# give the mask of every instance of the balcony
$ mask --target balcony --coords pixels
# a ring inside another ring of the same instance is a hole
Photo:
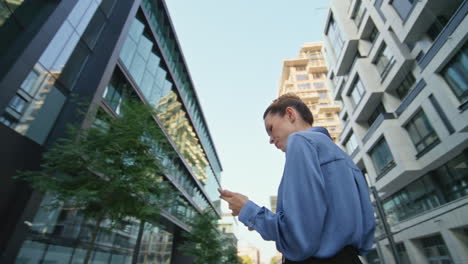
[[[319,105],[318,108],[318,113],[334,112],[339,112],[340,110],[340,106],[338,105],[333,105],[327,104],[329,105]]]
[[[463,1],[463,2],[455,12],[454,12],[449,21],[438,35],[434,41],[432,45],[422,58],[422,59],[417,62],[423,71],[447,41],[454,31],[455,31],[465,18],[468,11],[468,1]],[[428,10],[429,13],[432,10]]]
[[[321,60],[309,60],[308,67],[308,72],[311,73],[322,72],[326,72],[328,69],[326,64],[324,60],[323,59]]]
[[[358,49],[359,39],[351,39],[346,42],[341,53],[341,56],[336,65],[336,75],[339,76],[347,74],[351,68],[357,54]]]

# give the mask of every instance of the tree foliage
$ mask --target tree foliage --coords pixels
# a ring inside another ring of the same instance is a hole
[[[237,247],[232,243],[232,239],[217,230],[217,222],[218,220],[216,216],[212,211],[206,210],[204,213],[195,215],[191,220],[191,232],[186,233],[184,234],[185,242],[178,248],[185,254],[194,257],[194,264],[243,264],[237,254]]]
[[[193,217],[191,221],[191,231],[183,234],[185,241],[179,248],[184,254],[195,257],[194,264],[217,264],[221,263],[222,251],[221,243],[219,234],[216,228],[217,224],[217,217],[211,212],[207,210],[201,214],[198,214]]]
[[[245,264],[254,264],[252,258],[250,256],[246,255],[241,255],[243,256],[240,256],[242,262],[240,263]]]
[[[162,208],[168,206],[173,199],[169,190],[169,186],[165,184],[162,176],[163,168],[157,156],[158,151],[168,148],[164,135],[151,116],[154,112],[150,107],[130,100],[122,106],[122,116],[118,118],[112,118],[108,115],[103,116],[96,120],[93,126],[87,128],[69,127],[69,136],[60,140],[45,153],[41,171],[27,171],[19,172],[18,178],[28,181],[35,189],[51,195],[53,199],[47,206],[57,208],[64,205],[68,207],[78,209],[89,219],[94,219],[98,228],[101,221],[108,218],[114,224],[127,217],[133,217],[145,221],[155,220],[159,215]]]
[[[232,238],[233,237],[230,237],[226,234],[221,234],[222,248],[223,253],[221,254],[223,255],[221,263],[228,264],[242,264],[242,260],[241,259],[238,255],[237,249],[237,245],[233,243]]]

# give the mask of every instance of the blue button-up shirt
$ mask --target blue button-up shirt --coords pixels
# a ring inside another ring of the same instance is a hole
[[[367,253],[373,244],[374,229],[375,225],[373,208],[371,204],[367,184],[361,172],[348,155],[341,150],[330,138],[325,128],[319,127],[314,127],[307,130],[294,133],[287,138],[286,161],[282,179],[278,190],[277,207],[278,212],[274,213],[264,207],[260,207],[249,200],[242,208],[239,215],[239,220],[247,226],[256,230],[266,240],[275,241],[277,249],[289,260],[298,261],[311,257],[326,258],[333,256],[346,246],[350,245],[357,249],[360,255]]]

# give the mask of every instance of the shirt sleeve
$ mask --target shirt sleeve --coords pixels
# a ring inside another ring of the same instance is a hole
[[[260,207],[249,200],[243,207],[239,215],[239,220],[246,225],[256,230],[266,240],[272,240],[276,242],[277,249],[287,258],[294,261],[302,260],[314,255],[319,250],[324,221],[327,211],[325,186],[315,145],[301,135],[293,134],[288,139],[285,166],[280,190],[282,194],[282,210],[274,213],[264,207]]]

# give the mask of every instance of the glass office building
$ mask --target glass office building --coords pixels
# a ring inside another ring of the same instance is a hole
[[[102,0],[23,1],[19,0],[0,0],[0,7],[0,77],[0,125],[1,143],[0,160],[2,168],[0,210],[2,217],[0,245],[2,263],[82,263],[91,238],[93,222],[89,221],[77,210],[64,207],[52,210],[42,207],[49,199],[13,179],[16,171],[40,168],[42,154],[59,138],[64,136],[67,124],[85,124],[89,122],[76,114],[82,100],[91,101],[98,115],[108,115],[118,118],[121,105],[130,97],[156,108],[155,125],[165,134],[175,156],[158,149],[156,155],[164,166],[165,177],[177,195],[177,203],[163,212],[159,222],[146,223],[140,245],[136,249],[139,221],[131,218],[127,219],[116,228],[104,228],[99,232],[91,258],[91,263],[132,263],[132,258],[139,263],[191,263],[192,259],[179,253],[177,246],[183,242],[182,233],[189,230],[189,218],[203,210],[212,210],[219,215],[219,199],[216,190],[220,185],[221,165],[165,4],[163,0],[128,1]],[[111,227],[105,220],[101,227]]]

